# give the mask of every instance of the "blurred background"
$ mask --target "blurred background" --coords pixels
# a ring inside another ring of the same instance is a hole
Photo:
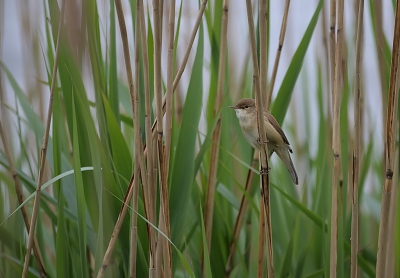
[[[75,189],[65,190],[80,185],[72,176],[63,182],[64,189],[56,189],[61,183],[47,187],[49,205],[40,209],[37,233],[49,276],[58,277],[65,270],[57,260],[57,253],[62,251],[70,269],[65,272],[66,277],[87,265],[85,276],[94,276],[98,270],[121,204],[131,172],[134,155],[132,117],[121,37],[113,0],[83,1],[72,0],[66,3],[60,64],[55,93],[59,95],[50,137],[59,144],[49,150],[45,174],[45,181],[74,168],[74,133],[78,130],[81,153],[81,166],[94,166],[94,175],[84,173],[84,184],[96,183],[96,191],[85,190],[84,203],[87,225],[87,261],[74,264],[82,233],[78,232],[77,211],[75,207],[80,202]],[[293,277],[326,277],[329,272],[329,237],[324,231],[325,223],[329,226],[332,157],[331,148],[331,93],[329,53],[329,1],[290,1],[285,39],[272,96],[272,112],[278,112],[280,121],[294,151],[293,158],[299,177],[299,186],[295,188],[277,156],[272,157],[271,182],[286,193],[274,188],[271,194],[276,275],[284,276],[286,267]],[[24,198],[31,196],[37,179],[40,149],[49,100],[60,1],[0,1],[0,75],[1,121],[19,174],[23,180]],[[362,61],[362,150],[360,182],[360,277],[374,276],[380,213],[381,192],[384,179],[384,125],[386,118],[386,99],[394,25],[395,1],[372,1],[365,1],[364,11]],[[245,1],[230,0],[228,20],[226,78],[221,112],[223,124],[220,144],[212,246],[210,253],[211,270],[215,277],[224,277],[232,233],[247,177],[252,164],[253,151],[243,137],[234,112],[226,107],[245,97],[252,97],[252,67]],[[187,157],[195,169],[190,183],[180,184],[175,187],[192,187],[181,199],[188,199],[187,210],[197,215],[191,221],[186,214],[174,222],[179,228],[180,239],[176,244],[197,276],[201,274],[202,240],[200,209],[204,203],[210,164],[211,139],[219,53],[221,21],[216,19],[221,13],[220,1],[209,1],[202,24],[204,53],[199,65],[201,70],[199,114],[192,154]],[[344,2],[343,91],[341,117],[342,169],[340,243],[338,277],[348,277],[350,218],[348,185],[351,180],[351,165],[354,131],[354,96],[355,48],[358,0]],[[258,178],[254,178],[252,193],[247,197],[250,203],[234,257],[237,263],[229,272],[232,277],[256,277],[251,260],[257,252],[258,203],[259,199]],[[27,234],[19,211],[0,226],[0,277],[16,277],[22,269]],[[178,156],[182,124],[190,108],[185,107],[196,66],[195,55],[200,51],[198,34],[174,97],[173,141],[169,183],[171,195],[179,170]],[[176,36],[175,73],[181,63],[200,7],[198,1],[176,1],[175,26],[180,29]],[[270,1],[268,28],[268,81],[272,74],[286,1]],[[13,183],[3,145],[1,145],[0,196],[3,205],[0,211],[0,221],[5,220],[18,206]],[[127,243],[129,238],[120,241],[107,274],[111,277],[122,277],[128,274]],[[134,66],[136,1],[122,1],[128,33],[131,61]],[[167,83],[168,27],[169,1],[164,1],[162,37],[163,41],[161,62],[163,86]],[[144,221],[142,221],[137,276],[148,275],[149,253]],[[66,251],[57,249],[61,198],[69,216],[63,216],[64,235],[73,246]],[[76,108],[84,107],[88,112],[76,113],[64,100],[67,94],[76,94],[74,87],[84,98]],[[154,31],[151,1],[144,1],[147,37],[151,38]],[[393,261],[399,261],[399,215],[394,225]],[[174,277],[187,277],[187,271],[174,252]],[[122,142],[129,156],[116,158],[115,146]],[[96,158],[89,146],[94,139],[99,153],[99,165],[93,162]],[[39,276],[38,268],[32,256],[29,276]],[[113,208],[108,212],[97,214],[102,200]],[[107,99],[114,115],[111,121],[107,104],[99,104],[102,95]],[[258,1],[252,1],[256,28],[258,23]],[[302,66],[298,76],[290,69],[299,61]],[[400,265],[392,266],[394,277],[400,277]],[[143,69],[133,67],[133,71],[140,70],[141,91],[144,83]],[[115,120],[118,136],[113,138],[111,124]],[[279,96],[288,108],[273,104]],[[141,126],[144,134],[144,106],[141,106]],[[302,42],[307,30],[311,34],[309,44]],[[152,96],[152,123],[155,115],[155,103]],[[116,190],[108,188],[115,196],[103,191],[107,184]],[[73,125],[74,114],[83,126]],[[32,212],[33,200],[26,205],[28,212]],[[314,14],[318,20],[314,28],[311,23]],[[284,82],[292,83],[293,87],[289,92]],[[144,216],[143,203],[139,203],[139,210]],[[153,40],[148,38],[150,55]],[[129,234],[127,223],[122,236]],[[105,174],[105,169],[111,169],[112,175]],[[81,130],[87,130],[89,135],[81,135]],[[107,159],[111,161],[106,168],[103,164]],[[11,245],[6,243],[10,236],[13,240]],[[57,123],[62,125],[61,130],[54,127]],[[319,2],[324,6],[318,12]]]

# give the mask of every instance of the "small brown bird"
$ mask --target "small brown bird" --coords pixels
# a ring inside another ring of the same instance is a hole
[[[295,184],[298,184],[298,177],[289,153],[293,153],[289,142],[283,131],[276,120],[271,113],[264,109],[264,126],[266,130],[267,145],[270,155],[275,151],[283,162],[289,172],[292,179]],[[244,137],[253,148],[259,150],[260,147],[257,124],[257,118],[255,100],[250,98],[245,98],[240,100],[233,106],[228,107],[235,109],[236,115],[238,118]]]

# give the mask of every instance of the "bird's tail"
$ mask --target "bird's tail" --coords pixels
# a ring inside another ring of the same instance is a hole
[[[280,157],[287,169],[293,181],[297,186],[298,183],[298,177],[294,166],[290,155],[288,150],[286,149],[281,149],[276,151],[277,155]]]

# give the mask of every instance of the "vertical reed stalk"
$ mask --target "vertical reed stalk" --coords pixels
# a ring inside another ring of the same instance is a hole
[[[270,192],[268,150],[266,136],[266,130],[264,124],[264,106],[267,95],[267,37],[266,30],[267,32],[268,8],[268,0],[262,0],[259,4],[260,24],[260,81],[259,79],[260,85],[255,92],[257,119],[260,144],[260,177],[261,197],[263,198],[265,214],[267,257],[267,268],[268,277],[273,278],[275,277],[273,261],[272,228],[271,215]],[[258,80],[253,81],[257,82]]]
[[[361,109],[360,105],[362,101],[361,80],[361,57],[363,42],[363,24],[364,0],[358,0],[358,17],[357,30],[356,47],[355,74],[354,97],[354,120],[355,122],[354,127],[355,133],[353,153],[353,175],[351,192],[352,202],[351,239],[351,269],[350,276],[353,278],[357,278],[358,272],[358,265],[357,260],[359,235],[358,234],[359,230],[358,223],[358,192],[360,161],[360,157],[361,153],[360,150],[362,142],[361,137]]]
[[[266,229],[262,230],[266,232],[267,242],[267,247],[268,257],[267,261],[268,267],[268,273],[269,277],[274,277],[273,261],[272,244],[272,233],[269,215],[269,183],[267,147],[266,140],[266,135],[264,127],[263,112],[263,108],[261,98],[259,75],[259,69],[256,48],[256,43],[252,7],[250,0],[246,1],[248,23],[249,25],[249,30],[253,68],[253,82],[255,94],[257,114],[257,118],[259,137],[261,143],[260,154],[260,181],[262,200],[260,204],[260,215],[262,210],[265,209],[265,217]],[[266,11],[267,6],[265,0],[263,0],[260,5],[261,11]],[[260,266],[260,261],[263,261],[263,252],[259,251],[259,268]],[[261,51],[266,51],[266,46],[262,44],[260,45]],[[261,21],[264,25],[267,21]],[[259,30],[265,30],[261,26]],[[260,220],[260,225],[263,226],[263,224]],[[264,54],[259,56],[264,58]],[[266,40],[261,40],[265,42],[266,44]]]
[[[209,176],[207,186],[205,210],[205,215],[204,219],[205,223],[205,230],[208,251],[211,249],[211,243],[212,231],[215,191],[217,179],[217,175],[219,152],[219,145],[221,133],[221,129],[222,115],[220,114],[213,133],[212,142],[211,157],[210,161]],[[224,0],[223,4],[222,25],[220,44],[219,64],[218,75],[218,80],[216,98],[214,109],[214,116],[216,116],[221,107],[225,82],[226,61],[227,51],[227,32],[228,22],[229,0]],[[206,272],[204,268],[204,256],[203,259],[203,276],[205,276]]]
[[[273,90],[276,78],[278,68],[281,54],[285,36],[286,31],[287,21],[290,4],[290,0],[286,0],[285,4],[285,8],[280,32],[279,41],[278,47],[275,59],[274,66],[267,95],[267,102],[266,106],[267,110],[270,107]]]
[[[137,221],[138,217],[136,212],[138,207],[138,198],[139,180],[139,176],[140,168],[138,155],[135,155],[134,162],[134,176],[137,178],[134,178],[133,189],[132,207],[133,209],[131,212],[131,218],[130,251],[130,263],[129,274],[130,278],[136,277],[137,245],[138,236]],[[136,141],[135,144],[136,146]]]
[[[376,277],[386,277],[386,260],[389,231],[389,225],[390,205],[393,182],[393,175],[396,149],[395,151],[395,145],[397,141],[397,130],[398,92],[399,86],[398,81],[400,50],[400,1],[397,1],[396,10],[392,54],[389,89],[388,104],[386,128],[386,176],[385,183],[383,187],[381,211],[381,219],[379,228],[378,251],[376,270]]]
[[[261,97],[260,99],[263,103],[263,105],[266,105],[267,97],[267,84],[268,64],[267,47],[268,47],[267,43],[267,39],[268,33],[267,35],[268,13],[268,0],[260,0],[259,3],[259,27],[260,49],[260,57],[259,70],[260,80],[259,78],[261,92],[260,90]]]
[[[162,199],[161,204],[161,217],[163,217],[165,226],[160,227],[163,232],[170,238],[170,221],[169,208],[168,185],[167,175],[165,175],[165,163],[168,163],[165,158],[163,140],[163,124],[162,120],[163,116],[162,101],[162,93],[161,58],[162,36],[162,1],[157,0],[153,0],[154,37],[154,93],[156,101],[157,132],[157,148],[159,165],[160,181],[160,198]],[[172,277],[172,255],[170,241],[165,241],[167,251],[167,255],[164,259],[164,268],[166,277]]]
[[[260,90],[259,73],[258,60],[257,56],[256,43],[256,37],[254,29],[253,9],[250,0],[246,0],[247,19],[249,27],[250,43],[250,47],[253,65],[253,85],[255,93],[257,105],[257,123],[259,117],[258,113],[259,109],[258,105],[263,101],[259,102],[260,98],[256,96],[259,95]],[[263,267],[264,255],[264,242],[261,246],[262,250],[262,253],[259,249],[258,256],[258,275],[262,275],[263,271]],[[265,217],[264,220],[259,222],[260,227],[259,232],[259,241],[261,236],[264,238],[265,228],[264,230],[265,224]],[[263,213],[265,216],[265,212],[266,211],[262,212],[265,205],[264,204],[264,196],[261,197],[260,204],[260,218]],[[264,139],[260,138],[260,142],[264,142],[265,138],[265,134],[261,133],[259,135],[264,135]],[[261,128],[264,128],[264,123],[265,122],[261,121]],[[260,159],[261,169],[264,165],[261,164],[261,156]],[[265,175],[260,175],[261,179]],[[263,187],[261,184],[261,190],[263,191]],[[264,150],[260,151],[263,152]],[[261,194],[263,195],[262,191]]]
[[[275,59],[274,69],[273,70],[267,95],[267,109],[271,106],[271,98],[274,87],[276,75],[278,68],[281,53],[286,32],[287,19],[289,12],[290,0],[286,0],[285,6],[285,10],[282,21],[281,32],[279,38],[279,43],[277,53]],[[235,251],[235,242],[239,237],[240,230],[242,226],[244,214],[246,210],[247,206],[247,200],[245,195],[243,194],[238,214],[233,231],[233,238],[230,244],[228,261],[227,262],[225,268],[227,275],[231,272],[232,263],[233,255]],[[248,170],[247,177],[245,188],[245,192],[249,193],[251,188],[251,182],[252,184],[254,174],[252,170]],[[257,152],[254,153],[252,168],[254,168],[257,161]]]
[[[97,278],[101,278],[104,277],[104,273],[110,262],[111,256],[115,247],[118,237],[120,231],[122,226],[123,221],[126,215],[128,206],[133,194],[133,188],[135,177],[132,175],[131,179],[128,186],[123,202],[123,205],[120,212],[116,223],[108,246],[106,252],[104,256],[102,265],[97,275]],[[119,0],[118,0],[114,2],[121,1]]]
[[[337,37],[335,48],[335,69],[333,97],[334,97],[333,104],[333,139],[332,146],[334,157],[334,164],[332,190],[331,226],[330,253],[330,277],[335,278],[337,275],[337,258],[338,224],[338,187],[340,180],[340,169],[341,165],[340,150],[340,112],[341,100],[342,84],[341,80],[342,72],[342,68],[341,64],[342,58],[343,34],[343,20],[344,2],[343,0],[339,0],[338,5],[338,23],[336,31]]]
[[[103,259],[103,262],[97,276],[99,278],[104,276],[104,273],[110,261],[122,224],[127,212],[128,205],[133,195],[138,189],[140,164],[141,158],[140,135],[138,90],[135,91],[133,81],[133,77],[131,65],[127,33],[122,6],[121,0],[116,0],[115,3],[120,30],[124,53],[125,64],[131,102],[134,123],[135,145],[135,172],[132,176],[127,190],[125,195],[123,204],[112,234],[110,241]],[[138,65],[138,49],[136,49],[135,61]],[[138,29],[136,29],[136,38],[139,38]],[[137,192],[134,197],[137,198]],[[139,29],[139,26],[135,27]],[[133,271],[131,267],[130,271]],[[137,47],[139,47],[138,43]]]
[[[164,241],[166,240],[162,234],[160,233],[158,233],[158,238],[156,252],[157,250],[156,257],[156,277],[162,277],[162,260],[165,247],[165,243]],[[163,217],[159,217],[159,222],[158,226],[160,229],[164,229],[163,227],[165,226],[164,219]],[[162,202],[162,199],[159,201]],[[160,209],[161,210],[161,206]],[[161,215],[161,211],[160,212]]]
[[[290,4],[290,0],[286,0],[284,13],[282,21],[281,29],[278,48],[273,71],[271,78],[270,83],[269,89],[267,95],[267,109],[270,107],[272,94],[275,82],[278,67],[280,59],[280,56],[284,41],[286,30],[288,13]],[[230,251],[227,263],[226,264],[226,275],[229,275],[232,266],[232,262],[235,250],[235,243],[238,239],[242,225],[243,221],[244,213],[247,207],[247,200],[245,194],[242,197],[241,204],[237,218],[235,224],[233,234],[233,238],[230,244]],[[245,189],[246,192],[249,193],[251,188],[251,184],[253,179],[254,174],[252,170],[249,170],[246,182]],[[257,161],[257,152],[255,152],[254,155],[252,167],[254,168]]]
[[[165,161],[166,161],[164,170],[164,174],[168,180],[169,165],[170,155],[171,137],[172,127],[172,119],[173,113],[172,109],[173,97],[172,99],[173,91],[172,93],[173,87],[173,81],[174,49],[174,43],[175,21],[175,0],[170,0],[170,9],[168,27],[169,33],[168,50],[167,73],[167,81],[166,104],[166,123],[165,146]]]
[[[148,157],[148,163],[149,183],[151,195],[150,200],[156,200],[155,196],[156,192],[155,184],[156,170],[154,163],[156,159],[152,154],[152,145],[152,141],[155,137],[158,118],[156,118],[151,128],[147,128],[151,121],[150,117],[151,113],[150,93],[149,86],[149,82],[145,80],[146,98],[146,147],[143,154]],[[184,55],[183,59],[173,83],[173,87],[172,94],[176,90],[183,72],[186,66],[194,40],[207,4],[207,0],[203,0],[194,26],[190,36],[189,42]],[[146,78],[148,70],[148,63],[146,41],[144,36],[145,32],[145,26],[144,13],[141,17],[142,40],[144,53],[145,77]],[[153,259],[150,264],[150,269],[157,266],[160,260],[156,259],[156,238],[154,230],[151,234],[153,234]],[[153,219],[155,220],[155,202],[151,207]],[[163,112],[165,112],[166,106],[166,97],[164,97],[162,106]],[[162,248],[159,243],[157,250]],[[145,69],[147,64],[147,70]]]
[[[329,51],[330,57],[330,69],[331,67],[330,74],[331,79],[330,83],[331,85],[332,101],[332,109],[333,111],[333,107],[335,76],[335,58],[336,30],[336,9],[337,7],[336,0],[330,0],[330,34],[329,45],[330,53]]]
[[[140,171],[144,172],[144,162],[142,166],[140,163],[142,150],[141,145],[141,134],[139,117],[140,117],[139,103],[140,65],[140,15],[142,7],[140,1],[136,1],[136,5],[135,32],[135,55],[134,59],[135,63],[135,79],[134,90],[132,87],[130,82],[130,90],[133,114],[134,126],[134,148],[135,152],[134,163],[134,178],[133,190],[132,207],[134,211],[132,211],[131,236],[130,261],[130,277],[136,277],[137,238],[137,216],[136,212],[138,208],[139,180]],[[131,74],[131,69],[127,67],[127,74]],[[143,181],[146,179],[146,175],[141,174]],[[125,58],[129,58],[129,51],[125,57]],[[125,63],[129,63],[130,60],[126,60]]]
[[[262,197],[260,200],[260,208],[259,225],[258,248],[258,258],[257,277],[259,278],[263,278],[264,276],[264,258],[265,238],[265,215],[264,204],[264,200]]]
[[[34,241],[34,236],[37,218],[39,210],[41,190],[41,187],[43,183],[43,177],[46,159],[47,149],[49,138],[50,128],[52,116],[54,95],[57,77],[58,62],[60,46],[60,40],[65,10],[65,0],[60,4],[62,5],[60,15],[57,38],[56,46],[56,50],[53,68],[49,103],[48,108],[45,128],[41,150],[40,155],[40,165],[34,204],[31,221],[31,226],[29,227],[29,231],[27,247],[24,264],[22,276],[24,278],[27,276],[28,272],[30,258],[32,246]]]
[[[153,150],[151,126],[151,103],[149,73],[149,66],[147,44],[146,30],[144,12],[144,8],[137,10],[137,14],[140,20],[141,43],[141,47],[143,54],[144,79],[145,79],[144,85],[145,93],[145,127],[147,158],[147,186],[143,186],[143,192],[145,203],[147,204],[146,209],[148,219],[152,224],[156,224],[156,172],[153,157]],[[155,277],[155,260],[156,238],[155,230],[149,225],[147,225],[149,236],[150,246],[149,273],[149,277]],[[143,0],[138,0],[140,3],[140,7],[143,7]],[[146,177],[142,175],[142,180],[146,179]]]
[[[0,134],[3,144],[4,149],[9,165],[10,172],[12,176],[14,181],[17,198],[19,204],[23,204],[23,192],[21,182],[17,173],[11,151],[11,147],[8,143],[3,127],[1,120],[0,123]],[[46,273],[45,268],[38,243],[35,237],[33,243],[33,248],[35,259],[39,269],[40,277],[45,277]],[[24,205],[21,209],[23,219],[28,233],[30,229],[30,223],[28,214],[27,210]],[[0,91],[1,89],[1,82],[0,84]]]
[[[393,184],[394,184],[391,196],[391,204],[389,220],[388,245],[387,253],[386,270],[386,277],[396,277],[396,266],[398,265],[396,255],[396,250],[397,246],[395,241],[396,223],[396,216],[397,204],[398,192],[399,170],[398,172],[399,166],[399,150],[396,146],[395,162],[394,169]]]

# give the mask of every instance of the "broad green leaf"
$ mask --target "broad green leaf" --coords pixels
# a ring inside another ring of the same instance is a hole
[[[110,139],[108,140],[110,141],[113,163],[117,173],[121,174],[126,180],[129,180],[132,174],[132,158],[123,135],[118,124],[117,120],[114,115],[110,105],[103,94],[103,100],[108,129]]]
[[[197,134],[197,128],[200,118],[200,114],[202,106],[203,82],[203,52],[204,44],[202,27],[200,26],[199,38],[197,50],[188,91],[183,109],[182,119],[174,161],[170,182],[171,186],[170,191],[171,238],[179,246],[181,246],[179,236],[184,226],[185,219],[187,215],[186,208],[191,195],[194,176],[196,140]]]
[[[80,264],[80,277],[88,277],[88,270],[86,256],[86,243],[87,239],[86,220],[86,209],[84,187],[82,172],[78,170],[80,170],[80,148],[78,138],[77,124],[77,120],[75,110],[75,104],[73,100],[72,106],[74,131],[73,136],[73,156],[74,160],[75,180],[76,191],[78,218],[78,236],[79,242]]]

